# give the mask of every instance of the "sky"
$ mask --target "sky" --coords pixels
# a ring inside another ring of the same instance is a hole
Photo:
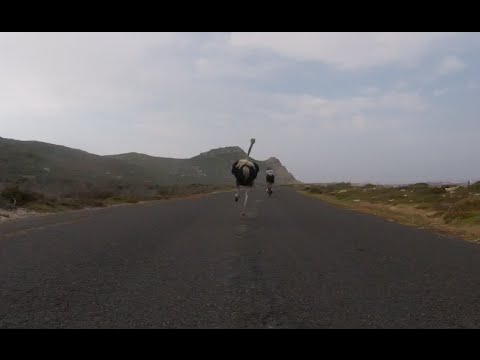
[[[75,148],[101,155],[136,152],[165,157],[188,158],[213,148],[238,145],[247,151],[250,138],[256,139],[251,156],[260,161],[276,156],[297,179],[306,182],[327,182],[340,181],[386,183],[480,180],[480,35],[476,33],[246,33],[0,33],[0,137],[22,140],[37,140]]]

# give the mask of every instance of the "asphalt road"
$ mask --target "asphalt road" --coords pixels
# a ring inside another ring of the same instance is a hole
[[[478,328],[480,324],[480,245],[452,239],[371,216],[337,208],[286,189],[277,190],[270,199],[260,188],[250,194],[247,216],[240,217],[241,201],[235,204],[232,193],[223,193],[195,199],[175,200],[73,212],[9,222],[0,225],[0,328],[415,328]]]

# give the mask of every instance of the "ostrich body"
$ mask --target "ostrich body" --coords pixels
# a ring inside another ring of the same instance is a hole
[[[248,193],[250,189],[254,186],[254,182],[256,178],[259,171],[259,165],[249,160],[249,156],[254,143],[255,143],[255,139],[251,139],[251,143],[248,151],[246,159],[241,159],[236,161],[232,166],[232,173],[235,177],[236,181],[236,188],[235,201],[238,201],[239,197],[240,186],[246,187],[244,205],[241,214],[245,216],[245,211],[248,200]]]

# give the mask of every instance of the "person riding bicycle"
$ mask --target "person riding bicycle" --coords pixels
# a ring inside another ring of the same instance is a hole
[[[272,186],[274,183],[275,178],[275,174],[273,170],[269,166],[266,171],[266,176],[267,190],[266,190],[269,195],[273,194],[272,193]]]

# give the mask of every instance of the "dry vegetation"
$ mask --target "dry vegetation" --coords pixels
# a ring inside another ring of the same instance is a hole
[[[48,213],[68,210],[107,206],[117,204],[159,200],[187,197],[195,195],[206,194],[218,191],[230,190],[229,186],[213,185],[205,185],[197,184],[177,186],[163,186],[151,185],[142,189],[130,186],[108,187],[96,187],[92,186],[84,187],[79,187],[77,190],[55,195],[43,194],[37,191],[30,189],[26,186],[16,184],[14,185],[4,186],[0,191],[0,220],[10,218],[14,218],[16,213],[26,214],[31,213]]]
[[[381,186],[369,184],[364,186],[353,186],[348,183],[341,183],[325,185],[308,185],[301,188],[302,192],[340,206],[377,215],[395,221],[410,225],[433,229],[442,233],[460,236],[469,240],[480,240],[480,181],[468,187],[447,185],[443,186],[433,186],[423,183],[397,187]]]

